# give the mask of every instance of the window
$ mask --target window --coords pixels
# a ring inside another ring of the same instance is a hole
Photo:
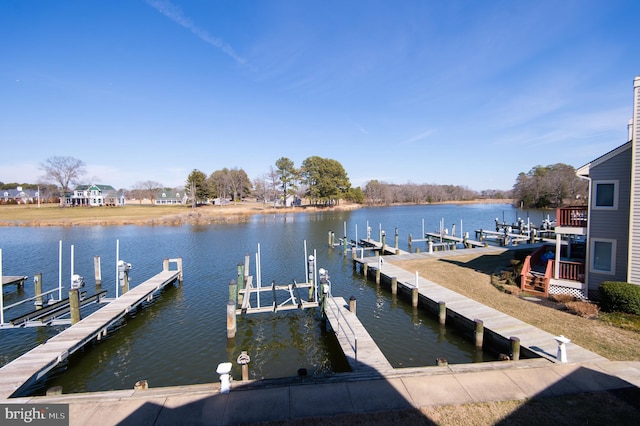
[[[593,209],[609,209],[613,210],[617,209],[618,189],[618,181],[594,181],[594,201]]]
[[[591,272],[610,274],[615,274],[616,240],[600,239],[594,239],[591,240]]]

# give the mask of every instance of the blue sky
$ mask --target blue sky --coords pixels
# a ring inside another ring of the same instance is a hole
[[[87,180],[129,189],[137,182],[155,180],[168,187],[183,185],[192,168],[208,173],[224,168],[243,168],[252,180],[266,174],[279,157],[288,157],[299,167],[306,157],[317,156],[338,160],[344,167],[354,187],[373,179],[396,183],[458,184],[474,189],[511,189],[518,174],[537,166],[562,162],[578,167],[627,141],[627,123],[632,114],[633,78],[640,73],[640,2],[611,0],[495,1],[254,0],[204,1],[157,0],[97,1],[1,0],[0,13],[0,182],[37,182],[42,174],[38,165],[51,156],[73,156],[87,163]]]

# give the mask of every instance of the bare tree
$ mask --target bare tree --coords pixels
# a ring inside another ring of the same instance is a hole
[[[141,201],[138,202],[142,203],[142,199],[145,198],[149,199],[153,205],[155,205],[155,201],[160,191],[162,190],[163,186],[161,183],[154,181],[144,181],[135,183],[131,192]]]
[[[42,163],[40,165],[40,169],[44,171],[45,175],[41,178],[45,181],[58,184],[63,192],[70,191],[69,185],[77,183],[80,178],[86,174],[85,163],[82,161],[73,157],[67,156],[53,156],[48,158]]]

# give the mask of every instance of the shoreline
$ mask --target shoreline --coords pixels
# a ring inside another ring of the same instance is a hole
[[[367,207],[389,207],[403,205],[431,205],[458,204],[462,205],[475,204],[514,204],[512,199],[471,200],[415,204],[398,204],[375,206],[344,202],[332,207],[305,206],[297,207],[278,207],[268,206],[258,202],[246,202],[224,206],[202,206],[195,208],[187,206],[157,206],[146,204],[132,204],[122,207],[77,207],[61,208],[57,205],[38,207],[32,205],[12,206],[0,206],[0,227],[44,227],[57,226],[64,227],[87,226],[121,226],[125,225],[148,226],[178,226],[186,224],[203,225],[222,223],[238,223],[247,222],[253,215],[300,213],[309,213],[325,211],[347,211]]]

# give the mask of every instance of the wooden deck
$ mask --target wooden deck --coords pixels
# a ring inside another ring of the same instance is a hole
[[[57,335],[11,362],[0,368],[0,399],[10,398],[14,393],[38,380],[70,355],[95,339],[101,339],[113,324],[139,305],[146,301],[151,301],[155,292],[181,278],[182,271],[165,268],[162,272],[142,283],[79,322],[69,327]]]
[[[355,314],[349,310],[349,304],[341,297],[331,297],[327,303],[326,316],[337,338],[353,372],[375,372],[383,375],[392,372],[393,368],[360,321]]]
[[[16,285],[19,287],[24,285],[24,283],[28,278],[28,276],[2,276],[2,285],[3,287],[7,285]]]
[[[361,249],[366,249],[378,251],[382,251],[383,246],[381,242],[371,239],[362,239],[358,241],[358,246],[356,249],[356,253],[359,253]],[[409,254],[409,252],[400,249],[385,243],[383,254],[388,255],[394,255]]]
[[[512,337],[519,337],[522,347],[526,348],[535,354],[554,362],[561,362],[556,358],[558,345],[553,334],[546,332],[515,318],[461,295],[424,278],[418,277],[418,290],[421,303],[437,304],[444,301],[449,315],[453,314],[471,323],[478,319],[484,322],[485,333],[490,332],[502,337],[508,341]],[[462,256],[476,253],[495,254],[502,252],[508,249],[494,247],[490,247],[434,253],[435,254],[422,253],[403,256],[390,256],[380,270],[381,277],[385,277],[383,281],[391,281],[395,276],[398,284],[398,291],[402,287],[410,291],[415,288],[416,278],[415,272],[407,271],[389,263],[395,261],[424,258]],[[595,362],[606,361],[606,359],[571,342],[566,345],[569,362]],[[371,258],[354,259],[354,262],[362,264],[366,262],[369,275],[375,276],[379,264]]]

